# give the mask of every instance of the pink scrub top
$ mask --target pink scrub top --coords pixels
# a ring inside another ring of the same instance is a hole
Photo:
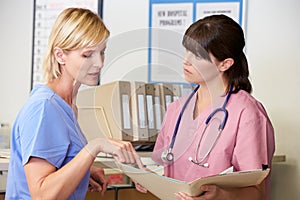
[[[176,101],[170,104],[165,115],[162,127],[159,133],[152,156],[152,159],[158,163],[165,166],[164,170],[165,176],[180,180],[189,182],[198,178],[218,174],[230,167],[233,166],[235,171],[262,169],[262,165],[267,165],[270,169],[275,148],[274,139],[274,130],[265,110],[260,102],[256,100],[247,92],[240,90],[237,94],[232,94],[226,106],[228,113],[228,118],[224,129],[216,141],[217,130],[223,119],[225,113],[219,112],[212,118],[209,125],[204,132],[205,121],[210,113],[215,109],[221,107],[225,101],[225,97],[219,97],[213,104],[208,107],[195,119],[193,119],[193,112],[197,96],[198,95],[194,95],[184,111],[172,152],[174,153],[174,162],[171,164],[164,163],[161,157],[162,152],[169,148],[172,138],[176,122],[182,107],[188,96],[183,97]],[[189,159],[191,156],[193,160],[196,154],[199,161],[208,151],[209,148],[216,140],[215,145],[203,162],[209,164],[208,168],[203,167],[193,164]],[[270,174],[266,182],[266,199],[269,199],[270,194]],[[201,137],[203,136],[197,153],[196,149]]]

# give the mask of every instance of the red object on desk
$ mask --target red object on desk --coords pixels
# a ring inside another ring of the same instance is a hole
[[[111,174],[109,175],[108,176],[108,184],[120,184],[124,183],[124,175],[122,174]]]

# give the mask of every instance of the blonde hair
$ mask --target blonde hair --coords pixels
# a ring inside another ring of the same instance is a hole
[[[58,62],[57,62],[53,53],[54,48],[58,47],[65,51],[75,50],[80,48],[93,46],[98,44],[106,40],[109,36],[109,31],[104,24],[98,15],[90,10],[82,8],[68,8],[63,11],[59,15],[54,24],[49,38],[48,45],[48,49],[46,53],[43,65],[44,73],[44,77],[47,82],[53,79],[57,78],[61,75],[60,66]]]

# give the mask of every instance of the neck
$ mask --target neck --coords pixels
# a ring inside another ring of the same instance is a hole
[[[195,104],[194,113],[194,119],[218,98],[221,96],[225,95],[226,91],[226,87],[225,84],[221,83],[217,84],[202,84],[197,92],[197,100]]]
[[[79,88],[81,84],[79,82],[73,81],[66,81],[61,78],[57,78],[50,81],[46,84],[49,87],[57,94],[60,96],[72,107],[75,105],[76,105],[76,99]]]

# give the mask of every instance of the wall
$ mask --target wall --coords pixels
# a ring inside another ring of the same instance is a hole
[[[254,90],[253,95],[263,103],[274,125],[276,136],[276,154],[284,154],[288,157],[286,163],[279,163],[274,165],[272,184],[272,200],[291,199],[300,199],[300,195],[297,191],[300,179],[300,160],[299,156],[300,148],[298,144],[300,140],[299,130],[300,126],[298,113],[300,113],[299,92],[300,80],[298,76],[300,72],[300,47],[300,28],[298,20],[300,16],[298,9],[300,5],[298,0],[275,1],[267,0],[248,0],[248,14],[246,34],[247,38],[247,53],[251,67],[250,71]],[[12,123],[18,111],[28,96],[30,85],[31,63],[32,22],[33,12],[33,0],[26,1],[20,0],[2,0],[0,4],[0,23],[1,27],[0,38],[0,58],[1,62],[0,71],[0,122],[7,122]],[[140,46],[147,46],[147,33],[144,28],[148,26],[148,1],[134,0],[123,1],[119,0],[110,0],[105,4],[104,13],[104,20],[111,31],[112,35],[107,54],[107,66],[103,72],[102,82],[106,82],[119,79],[139,80],[147,81],[147,58],[146,51],[142,49],[126,54],[126,50],[136,48],[136,44]],[[124,53],[118,56],[119,51]],[[134,9],[130,7],[134,4]]]
[[[2,0],[0,3],[0,25],[1,29],[0,36],[0,62],[1,60],[0,69],[0,122],[6,122],[11,124],[16,116],[17,113],[27,98],[30,90],[31,70],[32,39],[33,11],[33,0],[28,1],[18,0]]]
[[[300,82],[299,75],[300,71],[299,64],[300,51],[299,49],[300,41],[299,37],[300,33],[300,27],[298,21],[300,14],[298,10],[300,7],[300,2],[296,0],[288,0],[283,2],[267,0],[263,1],[253,0],[247,4],[249,4],[247,37],[248,53],[251,66],[251,76],[254,86],[254,95],[263,102],[272,120],[275,129],[276,143],[276,154],[285,154],[287,157],[287,162],[283,164],[275,164],[272,183],[272,199],[300,199],[300,194],[298,190],[300,183],[300,159],[299,155],[300,149],[298,142],[300,138],[299,132],[300,128],[299,118],[300,106],[299,102],[300,94],[299,90]]]

